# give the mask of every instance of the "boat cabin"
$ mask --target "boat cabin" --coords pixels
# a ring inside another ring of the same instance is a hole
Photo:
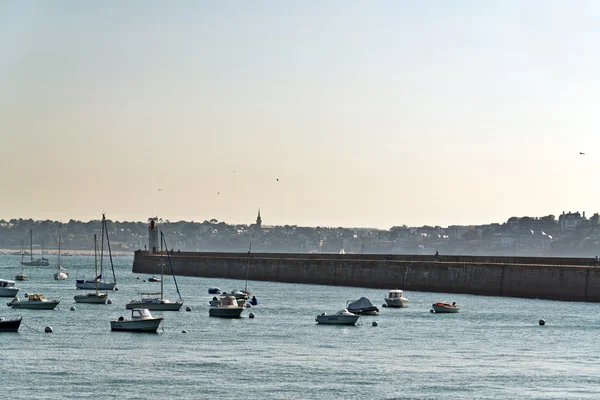
[[[402,298],[403,296],[403,291],[401,290],[390,290],[388,294],[388,298]]]
[[[15,287],[15,281],[0,279],[0,287],[4,288]]]
[[[220,296],[219,303],[219,307],[224,308],[230,308],[235,307],[235,308],[239,307],[238,302],[235,296],[231,295],[228,295],[224,296]]]
[[[132,320],[151,319],[153,319],[153,317],[148,309],[132,309]]]

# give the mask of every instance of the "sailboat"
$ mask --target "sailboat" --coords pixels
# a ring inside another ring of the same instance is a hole
[[[92,280],[76,279],[76,287],[79,289],[93,289],[97,287],[100,290],[118,290],[112,257],[105,214],[103,214],[102,217],[101,245],[100,258],[100,274],[96,275],[95,279]],[[107,282],[103,280],[104,237],[106,237],[107,246],[113,277],[113,282]]]
[[[57,280],[65,280],[67,279],[69,275],[63,267],[62,269],[61,262],[61,242],[62,224],[59,224],[59,232],[58,251],[57,272],[54,273],[54,279]]]
[[[42,253],[42,258],[38,259],[34,259],[33,257],[32,246],[32,230],[30,230],[30,237],[29,241],[30,245],[30,261],[24,261],[24,253],[23,251],[22,257],[21,264],[25,266],[49,266],[49,262],[48,259],[44,258]]]
[[[89,292],[85,294],[79,295],[75,295],[74,298],[75,302],[80,303],[107,304],[108,297],[108,293],[100,293],[98,289],[98,280],[96,280],[96,285],[95,292]],[[96,277],[98,274],[97,251],[97,238],[95,233],[94,235],[94,255],[95,271]]]
[[[160,256],[161,276],[160,284],[161,282],[161,289],[160,293],[141,293],[141,300],[133,300],[126,304],[126,309],[135,309],[144,308],[149,310],[164,311],[179,311],[183,305],[183,301],[177,285],[170,258],[167,250],[167,255],[172,274],[179,297],[179,301],[173,302],[164,298],[164,273],[163,250],[163,243],[165,244],[165,248],[167,248],[163,233],[161,230]]]

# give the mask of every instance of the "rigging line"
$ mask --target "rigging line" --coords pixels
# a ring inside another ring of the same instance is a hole
[[[112,256],[109,239],[107,226],[106,225],[106,219],[104,219],[104,225],[106,226],[105,230],[106,234],[107,245],[109,253],[110,262],[113,275],[113,280],[115,284],[117,282],[116,278]]]
[[[166,240],[164,237],[162,230],[161,231],[161,239],[164,244],[166,249],[167,257],[172,274],[176,288],[178,294],[181,301],[182,300],[183,302],[178,286],[174,272],[174,271],[171,260],[169,254],[168,246],[167,245]]]

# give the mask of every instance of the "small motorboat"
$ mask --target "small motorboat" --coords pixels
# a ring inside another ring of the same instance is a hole
[[[355,325],[358,320],[360,316],[352,313],[347,310],[348,309],[343,309],[331,315],[324,313],[315,317],[315,321],[319,324],[336,325]]]
[[[401,308],[408,307],[408,299],[403,296],[403,291],[395,289],[396,290],[390,290],[388,294],[384,299],[388,307]]]
[[[163,321],[163,317],[154,318],[148,309],[133,309],[132,312],[131,319],[126,319],[122,316],[115,320],[110,321],[112,331],[149,332],[156,332],[158,329],[161,322]]]
[[[208,294],[219,294],[221,293],[221,289],[217,287],[212,287],[208,289]]]
[[[433,304],[432,305],[432,310],[436,313],[457,313],[460,309],[460,308],[454,301],[452,304],[445,302],[437,302]]]
[[[32,309],[36,309],[53,310],[61,302],[57,299],[46,299],[43,294],[38,293],[34,294],[29,294],[26,300],[20,300],[16,298],[6,304],[11,308]]]
[[[0,279],[0,297],[15,297],[19,291],[21,289],[17,287],[16,286],[16,282],[10,280]]]
[[[25,273],[21,272],[15,276],[15,280],[18,281],[28,281],[29,279],[27,275]]]
[[[0,317],[0,331],[4,331],[17,332],[20,326],[22,319],[22,317],[14,319],[9,320],[4,317]]]
[[[379,308],[374,305],[367,297],[362,297],[358,300],[353,302],[349,301],[347,303],[346,309],[350,312],[354,314],[363,315],[378,315]]]
[[[151,276],[153,277],[148,278],[148,282],[161,282],[161,278],[155,276]]]
[[[209,316],[215,317],[228,318],[240,318],[242,313],[245,309],[245,305],[240,305],[234,295],[221,295],[219,299],[219,303],[215,305],[211,301],[211,307],[209,310]]]

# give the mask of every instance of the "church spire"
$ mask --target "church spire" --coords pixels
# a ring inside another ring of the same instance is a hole
[[[260,213],[260,207],[258,210],[258,215],[256,220],[256,224],[259,229],[261,228],[262,220]]]

